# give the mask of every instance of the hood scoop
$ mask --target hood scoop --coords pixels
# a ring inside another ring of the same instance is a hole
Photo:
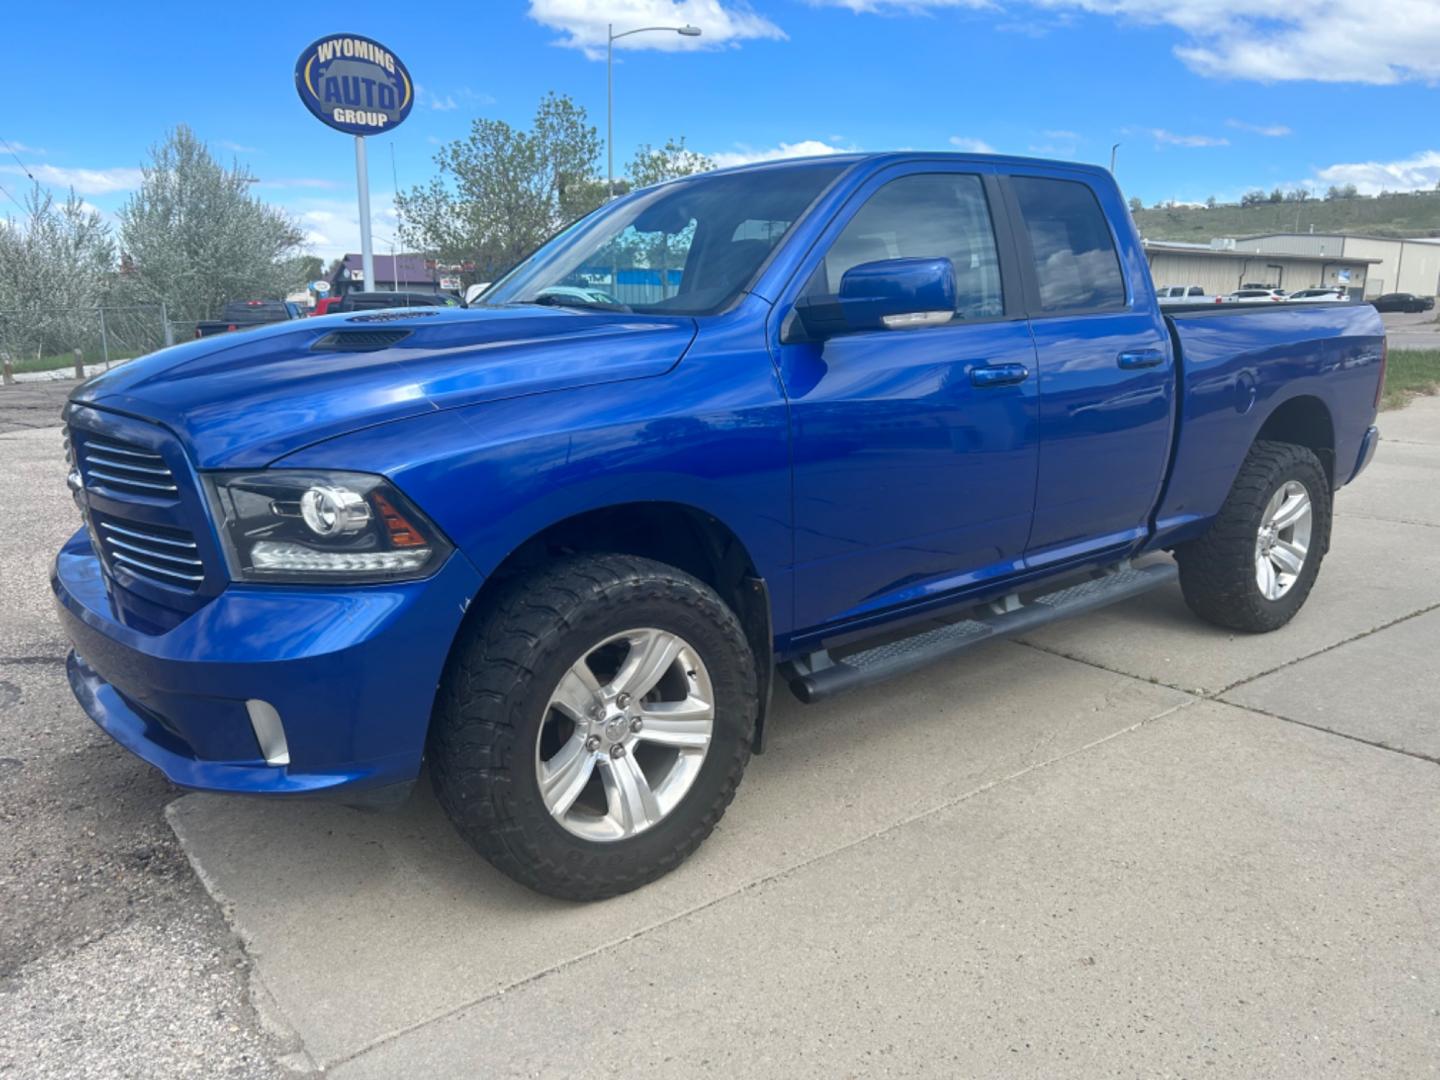
[[[406,329],[363,329],[359,330],[338,330],[321,336],[310,347],[311,351],[324,352],[367,352],[381,350],[392,347],[410,336],[414,331]]]

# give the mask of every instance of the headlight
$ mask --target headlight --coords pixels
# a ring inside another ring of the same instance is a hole
[[[253,472],[204,474],[205,485],[233,578],[241,581],[346,582],[380,582],[424,577],[437,568],[451,550],[441,533],[399,492],[381,477],[366,474],[275,469]]]

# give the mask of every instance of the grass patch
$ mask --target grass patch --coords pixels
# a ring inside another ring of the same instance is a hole
[[[1380,409],[1400,408],[1415,396],[1433,394],[1440,390],[1440,350],[1397,350],[1392,348],[1389,354]]]

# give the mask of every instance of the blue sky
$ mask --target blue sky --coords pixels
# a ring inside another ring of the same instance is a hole
[[[15,5],[0,21],[5,30],[10,106],[1,115],[0,180],[9,195],[23,197],[26,170],[61,194],[70,185],[101,211],[113,214],[136,184],[146,149],[176,123],[190,124],[218,153],[244,162],[262,180],[256,192],[299,217],[318,255],[358,249],[352,144],[309,116],[292,87],[293,60],[310,40],[341,30],[377,38],[403,58],[422,91],[412,116],[395,133],[369,140],[377,252],[386,253],[393,230],[391,157],[402,188],[428,179],[437,143],[462,136],[476,115],[525,124],[545,91],[566,92],[587,108],[603,137],[605,103],[604,28],[689,23],[702,27],[702,38],[641,34],[616,47],[616,168],[638,144],[678,136],[724,162],[839,149],[978,149],[1104,162],[1119,141],[1117,175],[1126,192],[1146,200],[1236,199],[1247,188],[1355,182],[1363,191],[1433,187],[1440,179],[1440,0],[1380,0],[1276,5],[1257,21],[1251,0],[555,0],[480,0],[469,5],[247,3],[210,9],[190,3]]]

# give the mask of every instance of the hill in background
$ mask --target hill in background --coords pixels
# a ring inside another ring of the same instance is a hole
[[[1215,207],[1152,207],[1133,212],[1136,224],[1145,239],[1160,241],[1207,242],[1213,238],[1289,232],[1316,233],[1415,238],[1440,236],[1440,190],[1404,194],[1260,203],[1249,207],[1226,203]]]

